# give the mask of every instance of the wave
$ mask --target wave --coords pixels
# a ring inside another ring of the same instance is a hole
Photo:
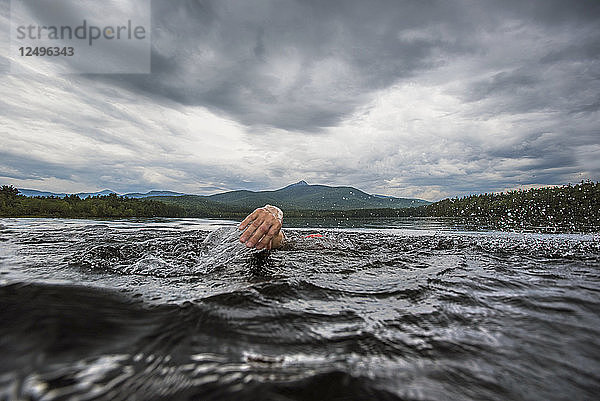
[[[168,221],[147,227],[138,222],[43,224],[2,222],[0,253],[0,400],[27,399],[273,399],[541,399],[593,399],[600,388],[600,300],[600,251],[597,237],[503,233],[319,230],[325,238],[305,238],[309,230],[288,230],[286,248],[270,252],[252,252],[238,241],[239,232],[232,226],[210,231],[168,226]]]

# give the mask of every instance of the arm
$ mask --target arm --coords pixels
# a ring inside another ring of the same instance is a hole
[[[270,249],[279,248],[283,242],[284,236],[281,230],[283,219],[283,212],[277,207],[269,205],[257,209],[245,218],[239,226],[239,230],[246,230],[240,237],[240,241],[250,248],[254,247],[257,249]]]

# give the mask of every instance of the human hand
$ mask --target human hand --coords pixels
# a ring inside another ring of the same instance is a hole
[[[277,207],[269,205],[257,209],[245,218],[239,226],[239,230],[246,230],[240,237],[240,241],[250,248],[254,247],[257,249],[271,249],[280,245],[283,235],[281,232],[283,217],[283,212]]]

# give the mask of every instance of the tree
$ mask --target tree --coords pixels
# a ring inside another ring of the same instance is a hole
[[[11,185],[3,185],[0,189],[0,196],[5,197],[8,199],[15,199],[19,193],[19,190],[15,187]]]

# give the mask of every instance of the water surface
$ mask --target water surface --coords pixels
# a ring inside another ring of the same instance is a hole
[[[365,228],[287,228],[288,247],[268,254],[248,251],[230,237],[234,222],[193,219],[167,219],[107,221],[44,219],[1,219],[0,232],[0,399],[86,399],[109,400],[129,399],[348,400],[445,400],[449,399],[534,400],[594,399],[600,391],[600,237],[595,234],[548,234],[462,231],[434,221],[389,223]],[[304,238],[309,233],[322,233],[324,238]]]

